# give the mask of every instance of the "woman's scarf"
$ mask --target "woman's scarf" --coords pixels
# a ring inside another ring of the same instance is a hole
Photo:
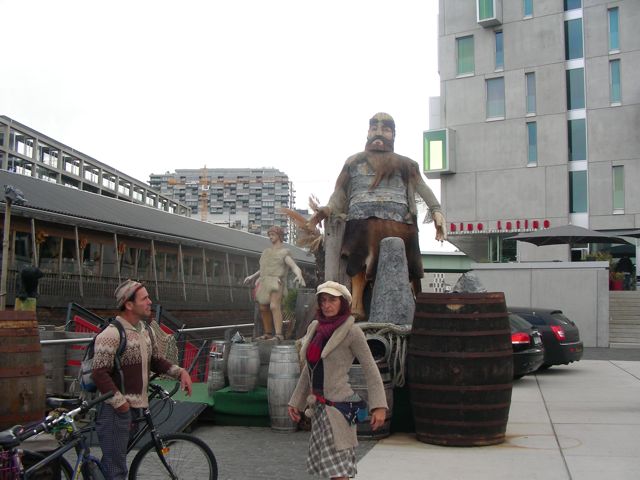
[[[342,296],[341,298],[342,306],[339,313],[336,316],[328,318],[323,315],[321,311],[318,312],[317,318],[319,322],[314,335],[307,348],[307,360],[313,364],[320,360],[322,349],[335,330],[347,320],[351,313],[348,303],[346,301],[342,302]]]

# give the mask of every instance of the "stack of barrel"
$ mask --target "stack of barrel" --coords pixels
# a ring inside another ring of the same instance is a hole
[[[408,363],[408,380],[417,439],[426,443],[451,446],[474,446],[498,444],[504,441],[512,392],[513,366],[509,324],[503,292],[490,293],[476,293],[444,294],[422,293],[417,296],[415,317],[409,342]]]

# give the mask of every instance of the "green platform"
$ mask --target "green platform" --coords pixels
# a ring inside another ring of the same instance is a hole
[[[266,427],[270,425],[267,392],[266,387],[256,387],[252,392],[232,392],[228,386],[218,391],[211,398],[208,393],[208,387],[206,383],[193,383],[191,397],[186,396],[185,392],[181,391],[176,392],[173,399],[179,402],[206,404],[207,408],[200,414],[200,420],[211,421],[218,425],[231,426],[254,426]],[[174,388],[176,382],[172,380],[153,380],[168,391]]]

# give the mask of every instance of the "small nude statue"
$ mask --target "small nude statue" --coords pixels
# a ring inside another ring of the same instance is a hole
[[[283,328],[282,302],[286,289],[286,280],[289,268],[294,273],[296,284],[302,287],[306,286],[301,270],[294,261],[289,251],[283,244],[284,232],[281,227],[273,226],[266,232],[273,246],[264,250],[259,261],[259,270],[244,279],[244,285],[255,282],[257,286],[255,298],[258,303],[262,321],[264,334],[260,339],[270,339],[274,337],[279,340],[283,340],[282,326]]]

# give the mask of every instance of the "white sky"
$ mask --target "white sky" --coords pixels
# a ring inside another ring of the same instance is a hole
[[[395,0],[330,0],[320,3],[301,0],[180,0],[112,0],[108,2],[60,0],[1,0],[5,61],[1,62],[0,112],[131,176],[148,183],[149,175],[182,168],[221,167],[274,167],[288,174],[297,192],[297,207],[305,209],[311,192],[326,204],[344,160],[364,147],[369,118],[379,110],[392,114],[397,124],[395,151],[422,163],[422,132],[428,129],[428,98],[440,95],[437,68],[437,1]],[[421,250],[447,249],[421,235]],[[439,182],[428,182],[439,198]]]

